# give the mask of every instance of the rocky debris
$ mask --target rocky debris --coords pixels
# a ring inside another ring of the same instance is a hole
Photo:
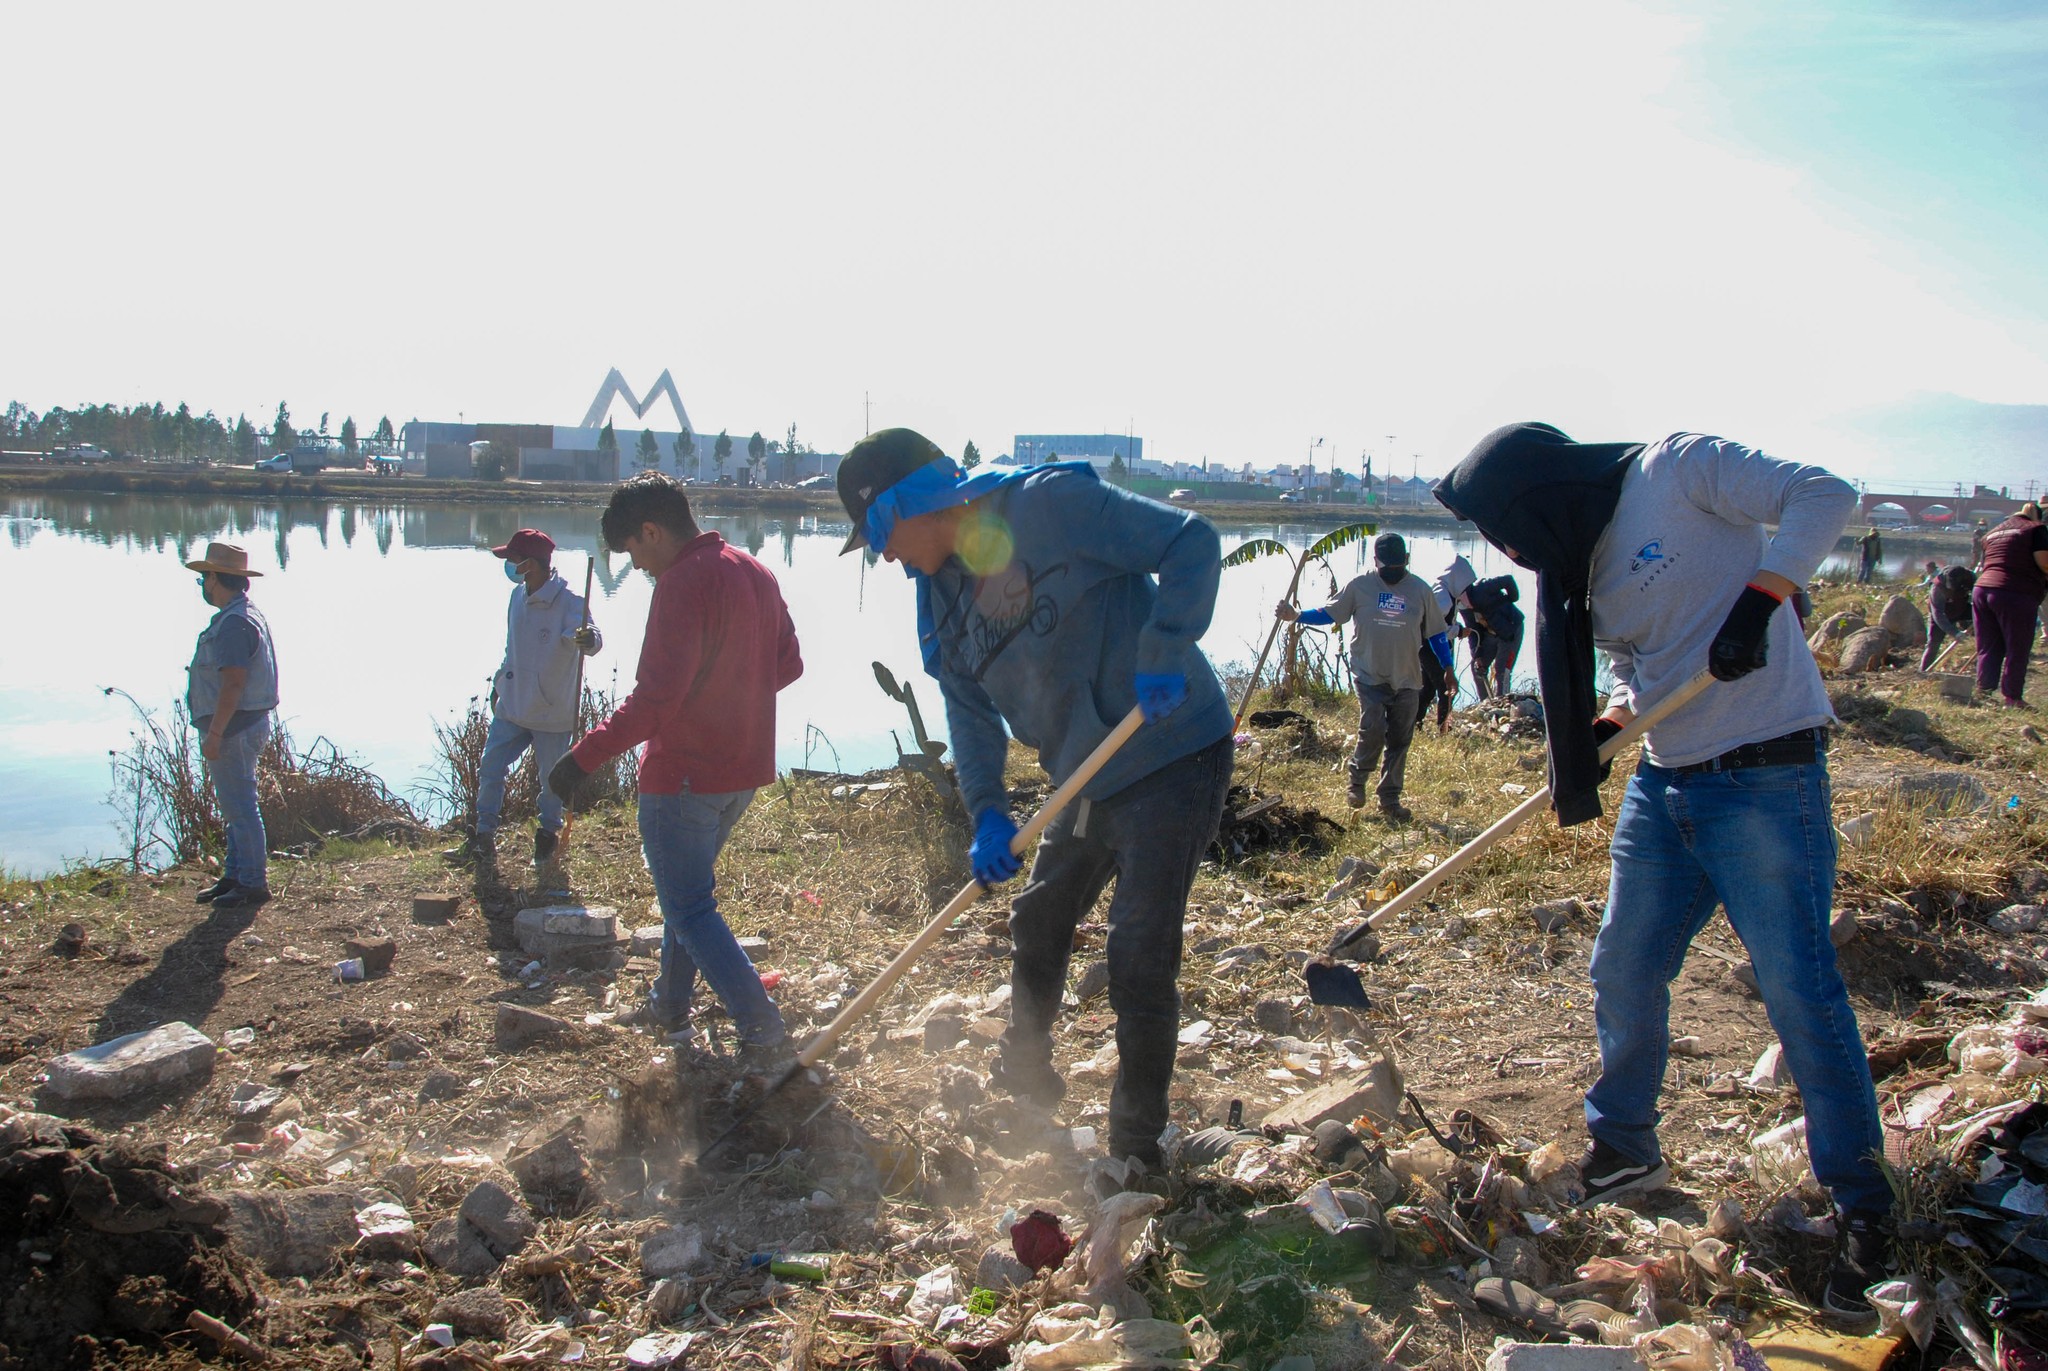
[[[429,1230],[422,1249],[433,1264],[455,1275],[474,1278],[489,1275],[510,1256],[516,1254],[536,1232],[537,1224],[525,1206],[498,1183],[486,1180],[473,1187],[465,1197],[456,1216],[438,1221]]]
[[[511,1323],[511,1309],[502,1293],[494,1287],[486,1285],[465,1290],[443,1297],[433,1307],[429,1316],[430,1321],[448,1324],[461,1337],[496,1340],[504,1338]]]
[[[453,1099],[462,1094],[466,1087],[462,1079],[452,1071],[438,1068],[429,1072],[421,1083],[417,1097],[420,1102],[443,1101]]]
[[[396,957],[397,945],[394,939],[387,938],[364,940],[351,938],[344,941],[343,948],[345,956],[362,960],[366,976],[377,976],[389,973]]]
[[[1888,654],[1891,649],[1890,635],[1882,627],[1869,627],[1855,631],[1841,643],[1836,669],[1843,674],[1855,674],[1879,670],[1889,665]]]
[[[1936,770],[1906,774],[1895,778],[1885,787],[1900,801],[1924,806],[1940,812],[1979,812],[1992,804],[1990,794],[1975,776],[1966,771]]]
[[[1009,1291],[1021,1288],[1033,1279],[1034,1271],[1014,1254],[1011,1243],[995,1243],[984,1250],[977,1267],[974,1283],[977,1287],[999,1291]]]
[[[429,894],[414,896],[411,903],[412,916],[415,922],[436,924],[443,923],[455,917],[459,910],[462,897],[458,894]]]
[[[659,955],[665,939],[665,925],[658,923],[636,929],[632,932],[630,940],[630,954],[634,956],[653,957]]]
[[[240,1322],[259,1306],[258,1274],[228,1237],[226,1207],[218,1198],[188,1191],[168,1162],[164,1146],[123,1139],[109,1141],[70,1120],[24,1112],[0,1123],[0,1215],[5,1215],[6,1239],[0,1247],[0,1364],[39,1367],[82,1366],[102,1359],[107,1340],[152,1340],[182,1328],[195,1312]]]
[[[1327,851],[1333,838],[1346,831],[1342,825],[1313,809],[1295,808],[1278,795],[1259,796],[1244,784],[1232,784],[1210,855],[1229,865],[1258,852],[1294,852],[1317,853]]]
[[[1402,1110],[1405,1080],[1399,1066],[1389,1057],[1376,1057],[1364,1070],[1350,1072],[1314,1090],[1285,1101],[1267,1114],[1263,1126],[1287,1132],[1312,1133],[1320,1123],[1332,1120],[1343,1122],[1366,1116],[1378,1123],[1390,1124]]]
[[[240,1250],[273,1277],[316,1276],[326,1273],[361,1236],[356,1216],[361,1205],[356,1188],[334,1185],[291,1190],[283,1189],[230,1191],[223,1197],[228,1207],[228,1228]]]
[[[359,1237],[354,1250],[354,1257],[368,1261],[390,1261],[411,1260],[418,1255],[419,1239],[416,1224],[402,1204],[386,1199],[365,1205],[356,1215]]]
[[[683,1275],[701,1263],[705,1256],[703,1233],[693,1225],[673,1225],[658,1229],[644,1237],[641,1242],[640,1255],[642,1271],[650,1278],[658,1279]]]
[[[580,1036],[579,1027],[564,1019],[527,1007],[501,1002],[496,1008],[495,1043],[501,1051],[515,1052],[536,1043],[570,1041]]]
[[[1638,1371],[1642,1364],[1628,1346],[1611,1347],[1587,1344],[1525,1343],[1504,1343],[1495,1347],[1485,1364],[1485,1371]]]
[[[551,970],[606,968],[621,960],[631,944],[630,936],[620,929],[616,908],[565,904],[522,909],[513,918],[513,936],[521,951],[542,959]]]
[[[54,1099],[67,1102],[121,1099],[211,1072],[217,1050],[213,1041],[184,1022],[173,1022],[142,1032],[129,1034],[54,1058],[48,1068],[48,1092]]]
[[[1810,646],[1816,651],[1821,650],[1826,644],[1844,639],[1867,626],[1866,616],[1858,610],[1846,610],[1831,614],[1821,621],[1809,638]]]
[[[1539,931],[1546,934],[1566,933],[1575,923],[1589,923],[1596,922],[1583,902],[1573,896],[1537,904],[1530,909],[1529,916]]]
[[[1830,943],[1837,949],[1844,947],[1854,940],[1860,930],[1855,911],[1846,909],[1839,909],[1832,912],[1829,929]]]
[[[506,1167],[517,1180],[528,1201],[546,1215],[573,1215],[582,1211],[591,1196],[593,1180],[583,1149],[581,1117],[530,1129],[506,1159]]]
[[[53,941],[50,950],[53,954],[68,958],[75,958],[83,954],[89,944],[89,933],[82,923],[73,922],[63,925]]]
[[[2048,906],[2036,904],[2013,904],[1992,914],[1986,920],[1987,925],[1995,932],[2010,934],[2038,931],[2048,919]]]
[[[1107,991],[1110,983],[1110,968],[1106,959],[1098,959],[1088,962],[1073,992],[1073,997],[1077,1002],[1084,1003]]]
[[[1880,614],[1880,626],[1889,634],[1894,648],[1912,648],[1925,646],[1927,638],[1927,622],[1921,610],[1909,599],[1902,595],[1894,595],[1887,600]]]
[[[1269,998],[1258,1001],[1253,1010],[1253,1021],[1260,1031],[1274,1036],[1285,1035],[1292,1032],[1294,1024],[1294,1009],[1287,1001]]]

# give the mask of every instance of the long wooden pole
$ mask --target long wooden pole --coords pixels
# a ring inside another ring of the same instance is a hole
[[[1325,957],[1333,957],[1339,950],[1385,920],[1415,905],[1443,882],[1474,864],[1484,853],[1549,804],[1551,791],[1547,783],[1451,856],[1388,901],[1367,918],[1351,928],[1331,943]],[[1638,715],[1599,749],[1601,761],[1608,761],[1639,740],[1649,729],[1691,701],[1713,682],[1712,674],[1702,671],[1645,713]]]
[[[1265,663],[1273,645],[1283,621],[1276,615],[1268,636],[1245,687],[1245,691],[1235,713],[1232,730],[1233,735],[1240,731]],[[1290,604],[1295,600],[1307,557],[1306,549],[1297,561],[1284,599]]]
[[[577,665],[572,708],[571,747],[575,744],[582,720],[583,675],[586,658],[579,643],[577,649]],[[594,572],[594,555],[587,554],[586,575],[581,626],[587,628],[591,620],[589,603]],[[566,850],[575,815],[573,806],[565,805],[564,826],[553,860],[559,862]],[[546,777],[541,777],[542,785],[546,786]]]
[[[980,881],[969,881],[894,959],[800,1050],[792,1064],[766,1089],[758,1102],[699,1155],[701,1159],[721,1147],[764,1102],[796,1076],[828,1055],[851,1025],[871,1010],[946,931],[988,889]],[[1134,707],[1066,780],[1044,802],[1012,839],[1009,850],[1022,859],[1042,833],[1144,723],[1141,709]]]

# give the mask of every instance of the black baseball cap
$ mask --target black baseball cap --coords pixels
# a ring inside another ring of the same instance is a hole
[[[1390,532],[1378,535],[1374,543],[1374,560],[1377,565],[1389,567],[1407,566],[1409,559],[1409,554],[1404,540],[1400,534]]]
[[[917,469],[946,457],[942,450],[923,435],[906,428],[889,428],[864,437],[843,458],[837,470],[837,492],[854,527],[840,555],[866,545],[865,519],[876,497]]]

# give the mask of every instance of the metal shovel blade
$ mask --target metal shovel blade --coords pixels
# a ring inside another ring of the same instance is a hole
[[[1313,961],[1304,966],[1304,977],[1311,1002],[1318,1005],[1364,1010],[1370,1007],[1367,992],[1356,969],[1348,964],[1325,961]]]

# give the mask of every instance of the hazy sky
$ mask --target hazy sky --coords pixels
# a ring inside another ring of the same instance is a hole
[[[1541,416],[1592,439],[1704,428],[1782,449],[1820,415],[1925,389],[2001,401],[2048,402],[2048,13],[2031,4],[1423,4],[1153,5],[1029,4],[8,6],[0,15],[0,125],[12,192],[1,218],[0,398],[48,405],[159,399],[266,417],[284,397],[301,423],[320,414],[577,423],[609,366],[640,388],[670,367],[697,423],[842,448],[872,419],[1003,453],[1013,432],[1138,430],[1155,457],[1235,463],[1297,459],[1319,435],[1352,468],[1366,448],[1438,468],[1495,423]]]

